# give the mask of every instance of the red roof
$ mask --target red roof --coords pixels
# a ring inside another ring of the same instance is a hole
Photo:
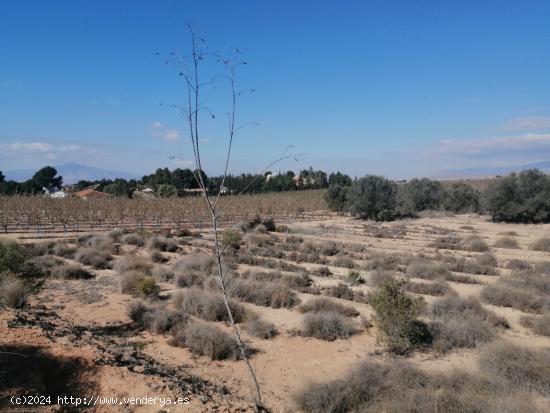
[[[75,193],[75,195],[85,199],[88,198],[102,198],[111,197],[112,195],[108,193],[97,191],[93,188],[89,188]]]

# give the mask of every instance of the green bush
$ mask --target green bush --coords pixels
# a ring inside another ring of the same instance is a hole
[[[426,210],[434,210],[440,208],[444,198],[444,190],[442,184],[439,182],[425,178],[417,179],[416,178],[399,187],[398,195],[399,207],[400,212],[405,213],[414,213]]]
[[[514,173],[508,176],[497,179],[486,191],[486,198],[487,210],[494,221],[526,223],[546,223],[550,222],[550,178],[542,172],[536,169],[522,171],[518,174]]]
[[[329,208],[329,209],[337,211],[344,211],[346,207],[348,201],[349,193],[349,186],[334,185],[329,187],[325,194],[325,199]]]
[[[390,351],[399,354],[405,354],[411,351],[420,340],[422,335],[421,326],[416,319],[423,309],[423,300],[413,298],[402,291],[402,287],[403,283],[393,278],[386,278],[379,288],[370,298],[370,303],[375,311],[378,324],[384,340],[388,346]]]
[[[457,213],[474,212],[478,212],[480,209],[480,200],[481,196],[480,192],[476,190],[466,183],[460,182],[451,184],[446,190],[443,202],[443,209]]]
[[[393,182],[381,176],[369,175],[358,180],[354,181],[349,191],[349,198],[347,208],[352,214],[360,216],[363,219],[370,219],[378,221],[394,220],[396,214],[397,200],[397,185]]]

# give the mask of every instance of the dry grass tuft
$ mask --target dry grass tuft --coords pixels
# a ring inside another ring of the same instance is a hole
[[[67,279],[89,279],[95,276],[90,272],[78,264],[70,263],[65,263],[61,265],[53,268],[50,274],[55,277]]]
[[[229,287],[229,291],[231,295],[243,301],[266,307],[279,308],[291,308],[298,304],[299,300],[295,292],[290,289],[287,285],[281,282],[262,282],[251,279],[247,279],[237,278],[232,281]]]
[[[520,249],[519,243],[518,243],[516,239],[509,237],[504,237],[499,239],[494,243],[494,247],[500,248],[513,249]]]
[[[144,237],[138,234],[134,233],[128,233],[130,234],[123,235],[121,238],[121,242],[128,245],[134,245],[140,247],[144,246],[145,245],[145,241]]]
[[[146,243],[146,247],[151,250],[161,251],[166,252],[175,252],[179,250],[178,245],[175,240],[158,235],[155,235],[148,239]]]
[[[547,313],[540,317],[534,316],[525,316],[521,317],[520,321],[521,325],[531,330],[535,334],[550,337],[550,314]]]
[[[354,308],[350,306],[340,304],[330,299],[326,298],[315,298],[299,306],[298,310],[303,313],[332,312],[336,313],[349,317],[356,317],[360,313]]]
[[[336,312],[330,311],[321,311],[319,312],[309,313],[304,316],[300,335],[307,337],[312,337],[327,341],[333,341],[339,338],[345,339],[351,336],[357,332],[353,322],[348,318]]]
[[[528,391],[535,391],[545,396],[550,396],[550,352],[546,349],[530,349],[512,344],[502,340],[485,347],[481,352],[479,363],[482,370],[494,377],[498,377],[505,381],[510,390],[519,389],[524,389]]]
[[[549,236],[545,236],[533,242],[529,247],[530,250],[537,251],[546,252],[550,252],[550,238]]]
[[[111,268],[112,255],[108,251],[90,247],[79,248],[75,254],[75,260],[82,264],[91,266],[95,269],[107,269]]]
[[[120,281],[121,292],[135,296],[150,297],[156,297],[160,290],[154,278],[144,273],[137,270],[131,270],[121,274]]]
[[[202,319],[208,321],[224,321],[229,322],[228,314],[224,302],[222,295],[195,287],[192,287],[178,292],[174,298],[174,304],[175,308],[182,312]],[[229,304],[233,317],[234,321],[238,323],[244,321],[247,316],[247,312],[243,305],[234,301],[230,301]]]
[[[187,348],[194,354],[207,356],[212,360],[217,360],[232,359],[237,360],[241,358],[240,350],[236,341],[232,336],[213,325],[199,320],[193,320],[182,326],[178,326],[172,329],[173,338],[170,344]]]
[[[463,249],[467,251],[476,252],[484,252],[489,251],[489,247],[485,241],[479,237],[474,235],[473,235],[466,238],[463,243]]]
[[[445,264],[422,259],[413,262],[408,266],[406,272],[407,276],[417,278],[425,279],[429,279],[446,278],[450,273]]]
[[[249,334],[255,337],[263,339],[270,339],[278,335],[278,331],[275,325],[270,322],[257,318],[248,322],[244,326],[245,331]]]
[[[449,294],[453,291],[446,282],[442,281],[428,282],[430,283],[420,282],[412,282],[410,281],[404,285],[405,290],[412,293],[419,294],[434,296],[442,296],[446,294]]]
[[[17,309],[25,307],[27,303],[27,299],[30,292],[30,290],[26,284],[21,280],[17,278],[13,277],[4,276],[0,283],[0,303],[8,307]]]
[[[115,263],[113,269],[120,274],[132,270],[140,271],[150,276],[153,267],[151,263],[147,260],[143,258],[136,255],[131,254],[118,258]]]

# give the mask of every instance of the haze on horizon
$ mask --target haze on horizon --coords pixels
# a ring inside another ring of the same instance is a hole
[[[77,163],[142,175],[160,167],[191,167],[191,148],[186,138],[184,120],[173,110],[160,103],[179,103],[185,98],[177,69],[163,61],[172,52],[187,53],[190,40],[184,23],[191,18],[211,48],[222,51],[239,47],[248,64],[238,77],[241,85],[256,91],[243,97],[238,114],[241,122],[257,122],[259,126],[246,129],[238,136],[230,172],[258,172],[289,145],[302,156],[277,164],[273,170],[300,170],[310,166],[328,171],[340,170],[354,176],[375,172],[393,178],[436,176],[449,169],[508,167],[550,161],[550,3],[542,0],[458,2],[358,1],[329,2],[177,1],[9,1],[0,3],[0,170],[36,169],[47,164]],[[212,105],[220,109],[219,120],[205,128],[203,146],[207,174],[219,174],[226,141],[223,119],[223,102],[213,93]]]

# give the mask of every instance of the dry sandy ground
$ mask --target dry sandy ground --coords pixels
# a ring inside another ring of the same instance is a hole
[[[169,337],[133,330],[125,309],[131,297],[118,292],[117,275],[111,270],[101,270],[95,279],[78,281],[48,280],[41,291],[31,299],[30,308],[19,313],[31,312],[36,325],[22,325],[8,329],[8,322],[16,317],[16,312],[3,310],[0,317],[0,343],[4,345],[33,345],[63,357],[81,357],[90,365],[87,379],[96,384],[93,393],[105,396],[177,396],[187,392],[191,401],[189,405],[178,407],[167,406],[163,409],[170,412],[229,411],[250,411],[251,387],[243,361],[211,361],[207,358],[192,355],[187,349],[169,346]],[[369,358],[383,359],[389,357],[377,339],[377,330],[373,326],[348,339],[329,342],[292,335],[291,330],[299,327],[303,315],[295,309],[275,309],[245,304],[263,318],[274,323],[282,334],[268,341],[243,335],[259,352],[253,356],[252,362],[258,374],[266,405],[274,412],[291,412],[296,410],[292,395],[312,381],[326,381],[342,376],[359,361]],[[318,222],[291,223],[292,234],[314,241],[336,241],[367,246],[368,250],[402,255],[435,254],[435,250],[429,244],[449,229],[464,237],[475,233],[485,240],[498,260],[500,275],[510,271],[502,267],[509,259],[519,259],[530,262],[550,261],[550,254],[528,250],[534,240],[550,233],[550,225],[518,225],[490,223],[485,217],[460,215],[455,217],[426,218],[383,224],[387,227],[403,227],[407,233],[395,239],[374,237],[364,230],[364,222],[349,218]],[[477,350],[468,348],[437,357],[430,353],[418,353],[408,358],[417,366],[428,371],[446,371],[476,368]],[[519,324],[519,318],[525,313],[509,308],[486,306],[509,321],[511,328],[502,334],[510,340],[528,347],[550,347],[550,338],[535,335]],[[139,349],[138,366],[116,361],[115,346]],[[493,248],[493,243],[507,231],[516,231],[520,249]],[[460,296],[479,296],[484,284],[449,283]],[[313,277],[318,286],[334,284],[349,272],[347,268],[329,266],[334,275],[328,278]],[[94,411],[117,411],[156,412],[162,408],[157,406],[135,406],[97,407]],[[59,336],[40,324],[40,320],[51,321],[51,316],[40,316],[39,312],[55,312],[54,325],[67,335]],[[354,306],[365,317],[372,318],[370,305],[334,299]],[[178,371],[179,377],[146,372],[152,362],[162,371]],[[162,283],[162,295],[169,298],[176,290],[173,284]],[[463,251],[447,251],[443,253],[468,257],[477,254]],[[476,276],[485,284],[493,283],[498,276]],[[299,294],[303,302],[315,297],[309,294]],[[317,264],[300,263],[305,268],[319,268]],[[361,285],[353,288],[367,292],[371,287]],[[207,233],[200,245],[208,244]],[[105,328],[110,326],[115,333],[107,333]],[[434,297],[424,296],[428,303]],[[368,272],[360,271],[367,279]],[[282,238],[290,235],[278,234]]]

